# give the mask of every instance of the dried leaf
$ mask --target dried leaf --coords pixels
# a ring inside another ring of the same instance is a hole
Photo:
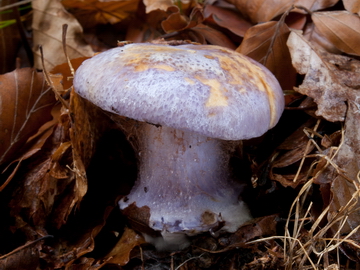
[[[62,36],[62,24],[68,24],[67,39],[67,52],[70,59],[85,56],[92,56],[93,52],[90,46],[85,43],[82,37],[82,29],[80,25],[73,16],[65,11],[59,0],[32,0],[33,16],[33,21],[32,25],[35,60],[35,67],[39,69],[43,69],[40,53],[38,49],[39,44],[43,46],[45,66],[47,70],[51,70],[55,66],[66,62],[67,61],[63,53]]]
[[[163,29],[166,33],[170,33],[183,30],[187,28],[191,28],[197,24],[190,25],[190,23],[186,17],[184,15],[180,14],[180,10],[175,6],[172,6],[168,11],[169,13],[169,11],[173,12],[173,13],[169,15],[167,19],[161,22],[161,25]]]
[[[173,0],[153,0],[144,0],[143,2],[146,7],[146,13],[150,13],[150,12],[158,9],[161,10],[166,11],[169,7],[174,5],[174,4]]]
[[[348,233],[360,224],[360,214],[359,216],[360,203],[358,200],[359,193],[358,186],[359,177],[358,173],[360,169],[360,133],[359,126],[360,116],[359,109],[360,95],[358,90],[351,90],[347,92],[348,102],[348,109],[345,122],[345,131],[343,141],[337,154],[334,159],[335,164],[340,167],[344,174],[340,174],[333,180],[331,185],[332,197],[330,204],[329,218],[340,211],[349,201],[353,201],[353,210],[357,209],[355,212],[351,213],[346,221],[347,225],[341,231]],[[360,236],[360,230],[355,234],[358,240]],[[332,228],[336,231],[338,229]]]
[[[356,14],[360,15],[360,2],[357,0],[344,0],[342,1],[344,5],[346,10],[352,13],[358,13]]]
[[[322,115],[330,121],[340,121],[345,120],[345,131],[343,141],[339,146],[337,151],[328,151],[323,153],[332,154],[336,153],[336,156],[331,156],[332,163],[320,164],[321,168],[317,172],[321,174],[317,176],[316,182],[323,184],[330,183],[332,192],[328,217],[329,222],[334,217],[339,215],[344,217],[345,222],[343,227],[333,226],[332,229],[333,234],[340,232],[340,235],[348,233],[356,228],[360,222],[358,194],[358,187],[360,164],[359,150],[360,140],[360,135],[358,125],[360,120],[359,115],[359,106],[360,95],[358,91],[358,73],[360,66],[360,62],[345,56],[334,55],[316,49],[298,33],[292,32],[290,35],[288,44],[293,58],[293,63],[297,70],[302,74],[306,74],[303,84],[299,86],[299,90],[314,98],[319,107],[317,114]],[[359,239],[360,232],[356,232],[352,237]]]
[[[49,76],[52,81],[54,86],[59,93],[63,93],[65,90],[69,90],[72,86],[72,80],[73,78],[68,64],[67,62],[56,66],[50,71]],[[80,66],[82,62],[89,58],[90,57],[79,57],[81,58],[77,58],[70,60],[71,64],[75,71],[79,66]]]
[[[343,52],[350,54],[356,55],[360,55],[360,20],[359,16],[350,13],[346,11],[332,11],[330,12],[316,12],[312,14],[312,18],[316,27],[321,35],[323,35],[327,39],[337,48]]]
[[[300,30],[304,29],[305,26],[307,22],[307,19],[306,14],[299,12],[295,9],[294,11],[289,12],[285,19],[285,22],[288,27],[292,29]]]
[[[70,145],[68,141],[68,114],[60,116],[60,122],[49,137],[47,138],[41,151],[28,162],[20,173],[17,174],[15,179],[18,183],[18,187],[10,203],[11,207],[11,214],[26,223],[34,224],[39,229],[48,224],[52,223],[57,228],[61,227],[65,222],[72,209],[70,206],[73,190],[74,176],[72,172],[67,168],[67,164],[71,164],[71,152]],[[64,198],[63,191],[69,188],[69,196]],[[53,214],[56,218],[51,222],[49,217]],[[62,178],[55,178],[60,175]]]
[[[194,8],[191,13],[189,18],[188,18],[180,13],[180,9],[175,6],[173,6],[169,8],[167,12],[171,12],[173,13],[169,15],[167,19],[161,22],[161,25],[163,29],[166,33],[176,32],[184,31],[182,30],[190,29],[196,26],[202,22],[204,20],[202,12],[199,8]]]
[[[256,238],[261,237],[268,235],[276,235],[276,228],[278,220],[278,215],[269,215],[271,216],[266,216],[254,219],[240,227],[235,233],[231,235],[227,238],[223,237],[219,239],[220,243],[227,246],[234,245],[238,245],[242,243],[245,243],[251,240]]]
[[[255,24],[261,22],[266,22],[282,14],[291,8],[292,4],[292,1],[284,0],[254,0],[250,1],[244,0],[229,0],[228,2],[234,4],[238,10],[242,13],[245,18],[249,18],[251,22]]]
[[[299,127],[295,132],[285,139],[285,140],[278,148],[278,150],[289,150],[275,159],[272,165],[273,168],[282,168],[293,164],[303,158],[306,150],[306,154],[310,153],[315,147],[314,144],[310,144],[309,147],[306,147],[309,141],[309,139],[304,130],[307,126],[309,128],[314,126],[316,120],[312,118],[304,124]]]
[[[177,0],[144,0],[143,2],[146,7],[146,13],[150,13],[152,11],[157,10],[161,10],[165,11],[170,7],[175,5],[175,4],[186,14],[185,10],[186,11],[195,5],[197,1],[191,0],[185,0],[181,1]]]
[[[41,243],[34,241],[36,243],[28,243],[5,255],[0,257],[0,269],[14,270],[17,269],[37,269],[39,265],[40,254],[39,250],[41,250]]]
[[[267,67],[276,77],[279,81],[283,89],[290,89],[294,86],[296,73],[291,64],[291,58],[286,42],[291,31],[281,19],[279,22],[272,21],[256,25],[250,28],[246,33],[243,41],[237,51],[252,58]]]
[[[335,47],[336,46],[325,37],[321,34],[320,35],[318,28],[314,26],[316,25],[313,23],[309,23],[311,24],[308,24],[305,30],[304,37],[308,40],[313,44],[331,53],[337,54],[341,54],[341,51]]]
[[[115,246],[106,257],[111,258],[107,263],[113,264],[117,264],[122,266],[127,264],[129,262],[130,258],[130,254],[131,252],[135,247],[145,243],[145,242],[144,238],[133,230],[128,228],[125,228],[125,230],[122,236],[118,242]]]
[[[237,13],[231,10],[211,5],[206,5],[204,8],[204,17],[207,18],[211,17],[214,22],[215,23],[220,26],[229,30],[235,34],[241,37],[243,37],[244,36],[246,31],[252,26],[249,22],[244,19]]]
[[[195,27],[191,29],[191,30],[200,35],[204,37],[210,44],[222,46],[231,49],[235,50],[236,48],[235,44],[233,43],[231,39],[221,32],[203,24],[200,24]]]
[[[55,97],[51,89],[47,87],[42,74],[30,68],[23,69],[18,69],[12,72],[0,76],[0,136],[1,140],[0,147],[0,164],[6,163],[19,156],[19,150],[31,136],[35,134],[41,126],[52,118],[50,111],[55,103]]]
[[[328,8],[333,6],[340,0],[295,0],[294,5],[297,6],[305,7],[307,9],[311,11],[314,11]]]
[[[304,81],[296,90],[301,93],[312,97],[319,107],[315,115],[322,116],[329,121],[333,122],[338,121],[343,121],[345,116],[346,108],[345,102],[346,98],[345,93],[347,91],[347,87],[340,82],[334,74],[331,64],[324,60],[318,50],[300,34],[296,32],[292,32],[289,37],[287,44],[290,50],[293,65],[298,72],[305,75]]]
[[[108,24],[106,23],[114,24],[119,22],[125,19],[136,11],[140,0],[114,1],[109,1],[87,0],[62,0],[61,2],[65,8],[70,9],[74,9],[73,12],[74,15],[81,20],[82,24],[88,27],[97,24]]]

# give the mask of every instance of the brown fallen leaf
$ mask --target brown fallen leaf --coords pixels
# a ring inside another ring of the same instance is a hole
[[[299,90],[313,97],[319,108],[316,114],[321,115],[331,121],[345,121],[343,136],[339,145],[315,155],[319,157],[320,162],[316,172],[315,182],[321,184],[321,190],[324,201],[329,203],[327,218],[331,227],[323,230],[331,229],[332,236],[349,235],[349,240],[358,243],[360,238],[359,228],[360,220],[359,210],[360,206],[359,199],[359,181],[360,159],[359,155],[360,135],[358,126],[359,120],[359,105],[360,95],[358,91],[358,73],[360,62],[352,58],[328,53],[315,48],[298,33],[291,32],[288,44],[293,58],[293,62],[298,72],[306,75],[303,84],[299,86]],[[330,184],[330,194],[326,189]],[[346,254],[351,257],[357,254]]]
[[[14,71],[0,76],[0,136],[1,140],[0,147],[0,165],[20,157],[21,153],[18,152],[24,145],[29,138],[36,133],[41,126],[52,118],[51,114],[51,110],[56,101],[54,94],[50,88],[46,84],[42,74],[30,68],[18,69]]]
[[[312,11],[320,10],[328,8],[333,6],[340,0],[295,0],[294,3],[295,6],[299,6],[304,7],[309,10]]]
[[[204,10],[204,17],[208,20],[211,18],[215,24],[219,26],[229,30],[233,33],[244,38],[245,32],[253,25],[244,19],[243,19],[241,15],[235,12],[235,11],[212,5],[205,5]]]
[[[184,15],[180,13],[180,9],[176,6],[172,6],[167,9],[167,13],[171,13],[167,18],[167,19],[161,22],[161,25],[163,29],[166,33],[178,32],[187,29],[191,28],[195,26],[203,20],[203,19],[201,15],[196,17],[192,16],[188,18]]]
[[[40,52],[37,47],[42,44],[44,55],[45,69],[50,70],[55,66],[63,63],[67,61],[63,52],[62,35],[62,24],[68,24],[67,39],[67,52],[70,59],[85,56],[92,56],[93,52],[90,46],[86,44],[82,37],[82,28],[74,17],[64,9],[59,0],[37,0],[32,1],[33,17],[32,27],[33,35],[34,53],[35,67],[39,69],[43,69]]]
[[[275,214],[275,215],[266,216],[254,219],[246,224],[240,227],[236,232],[232,234],[228,237],[222,237],[219,239],[219,243],[224,246],[234,246],[243,244],[251,240],[259,237],[263,237],[271,235],[276,235],[276,230],[277,224],[279,220],[279,216]]]
[[[97,24],[108,24],[106,23],[114,24],[119,22],[125,19],[136,11],[140,0],[116,1],[117,0],[111,1],[85,0],[86,1],[74,0],[62,0],[61,3],[64,7],[68,9],[72,9],[74,16],[80,19],[83,26],[89,27],[93,26]]]
[[[40,251],[42,245],[40,241],[48,237],[43,237],[19,247],[11,252],[0,257],[0,269],[14,270],[19,269],[34,269],[38,268],[40,257]]]
[[[183,1],[163,0],[143,0],[143,2],[146,8],[146,13],[150,13],[151,11],[160,10],[166,11],[169,7],[176,5],[181,9],[183,13],[187,13],[187,11],[191,9],[198,2],[193,0],[188,1],[188,0]]]
[[[249,19],[254,24],[262,22],[266,22],[282,14],[291,8],[292,4],[292,1],[284,0],[255,0],[251,1],[243,0],[229,0],[227,1],[235,5],[237,9],[241,12],[244,17]]]
[[[288,27],[292,29],[301,30],[305,28],[305,26],[308,22],[306,15],[305,13],[300,11],[302,10],[299,10],[295,8],[296,9],[291,10],[285,19],[285,22]]]
[[[304,37],[313,44],[318,47],[322,48],[328,52],[336,54],[340,54],[341,52],[336,46],[325,37],[321,34],[319,33],[319,29],[317,28],[313,22],[312,22],[307,25],[307,26],[304,33]]]
[[[345,113],[347,109],[345,104],[346,98],[345,92],[349,89],[347,86],[341,83],[338,78],[334,73],[335,67],[323,59],[319,50],[309,42],[298,32],[292,32],[289,37],[287,44],[290,50],[293,65],[298,73],[305,75],[304,81],[296,90],[301,93],[313,98],[318,106],[316,113],[316,115],[321,116],[331,122],[342,121],[345,119]]]
[[[231,49],[235,50],[236,46],[232,40],[226,35],[220,31],[208,26],[204,24],[200,24],[195,27],[194,26],[191,30],[200,36],[200,39],[203,38],[209,43],[215,45],[222,46]],[[199,43],[203,43],[205,42],[201,42]]]
[[[159,9],[165,11],[171,6],[175,5],[174,4],[172,0],[160,0],[156,1],[152,0],[143,0],[143,2],[146,8],[146,13],[150,13],[152,11]]]
[[[356,14],[360,15],[360,2],[357,0],[344,0],[342,1],[346,10],[352,13],[358,13]]]
[[[345,122],[345,131],[343,141],[340,145],[340,148],[334,160],[335,164],[340,167],[343,174],[339,174],[332,182],[331,185],[332,197],[330,203],[330,208],[328,218],[330,220],[332,216],[336,215],[340,210],[345,208],[349,202],[352,202],[352,206],[347,210],[344,211],[344,217],[346,214],[346,222],[343,227],[338,226],[332,228],[334,235],[337,231],[348,234],[359,226],[360,222],[360,202],[358,201],[359,193],[359,181],[360,159],[360,143],[359,120],[360,122],[359,108],[360,94],[356,91],[348,92],[348,109]],[[360,241],[360,232],[358,229],[351,238]],[[332,174],[331,170],[325,172]]]
[[[284,22],[284,16],[279,22],[273,21],[256,25],[250,28],[246,33],[243,41],[236,51],[248,56],[259,62],[268,68],[276,77],[279,81],[283,89],[291,89],[295,84],[296,73],[291,64],[291,59],[288,47],[286,45],[287,40],[290,33],[290,30]]]
[[[117,243],[114,247],[105,258],[109,258],[106,263],[113,264],[117,264],[123,266],[127,264],[130,260],[130,254],[131,252],[135,247],[140,245],[146,243],[143,237],[131,229],[126,227],[124,232],[123,234]]]
[[[348,12],[349,11],[331,11],[327,12],[316,12],[312,14],[312,18],[316,27],[318,30],[318,32],[331,42],[336,48],[348,54],[356,55],[360,55],[360,20],[359,16]]]
[[[14,177],[13,181],[17,181],[18,185],[9,204],[11,207],[11,216],[16,217],[17,223],[21,220],[25,224],[33,224],[39,229],[52,223],[56,228],[60,228],[65,222],[72,209],[71,206],[72,190],[67,198],[62,197],[64,190],[73,187],[74,179],[74,174],[67,168],[67,164],[71,164],[71,155],[70,146],[68,142],[68,117],[63,114],[60,118],[63,123],[58,124],[54,129],[52,133],[47,139],[40,151],[34,156],[24,165],[22,165],[23,170]],[[50,222],[52,214],[57,218]],[[63,209],[58,208],[61,204],[66,205]],[[18,225],[17,229],[25,225]]]
[[[272,164],[272,168],[283,168],[289,166],[302,159],[304,155],[309,153],[315,148],[314,144],[309,144],[308,148],[307,146],[310,139],[304,131],[304,129],[308,128],[312,128],[316,123],[316,119],[312,118],[302,125],[292,134],[286,138],[284,142],[279,145],[278,150],[289,150],[276,158]]]

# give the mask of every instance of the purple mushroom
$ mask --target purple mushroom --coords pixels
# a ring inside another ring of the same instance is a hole
[[[81,96],[106,111],[136,120],[134,125],[121,125],[125,133],[130,134],[139,162],[138,178],[129,195],[118,203],[123,212],[130,208],[138,212],[144,212],[145,222],[152,230],[159,232],[159,238],[146,235],[146,239],[160,249],[178,249],[188,245],[187,236],[214,230],[233,232],[252,217],[245,203],[238,199],[242,188],[232,177],[229,161],[237,141],[261,136],[278,122],[284,108],[284,100],[282,90],[274,76],[263,66],[247,57],[228,49],[217,46],[191,44],[176,46],[149,44],[131,44],[103,52],[84,62],[75,73],[74,84],[75,91]]]

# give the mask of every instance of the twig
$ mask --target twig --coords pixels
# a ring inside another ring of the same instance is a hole
[[[50,235],[46,235],[48,236],[45,236],[35,240],[23,245],[24,246],[19,247],[8,253],[0,257],[0,261],[1,260],[12,255],[17,252],[19,252],[19,251],[28,247],[42,240],[44,240],[48,238],[52,238],[55,236]]]

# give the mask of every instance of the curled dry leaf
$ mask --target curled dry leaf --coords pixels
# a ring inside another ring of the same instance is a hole
[[[345,104],[346,98],[345,92],[349,88],[342,84],[334,73],[332,65],[323,59],[320,52],[298,32],[292,32],[289,37],[287,44],[290,50],[293,65],[298,72],[299,73],[305,75],[303,83],[295,90],[314,99],[318,106],[318,110],[316,111],[316,115],[321,116],[332,122],[344,120],[346,109],[347,109]]]
[[[267,67],[276,77],[279,81],[283,89],[291,89],[295,83],[295,79],[296,73],[291,64],[291,59],[288,47],[286,46],[286,42],[290,33],[290,31],[286,24],[281,20],[278,22],[272,21],[256,25],[250,28],[246,33],[243,41],[237,51],[250,57]]]
[[[229,30],[233,33],[241,37],[243,37],[244,36],[246,31],[252,26],[249,22],[244,19],[237,13],[231,10],[211,5],[206,5],[204,8],[204,17],[208,19],[209,21],[210,17],[213,21],[213,22],[222,27]]]
[[[232,41],[232,40],[223,33],[213,28],[203,24],[200,24],[195,27],[191,29],[191,30],[199,35],[199,36],[205,38],[208,43],[225,47],[235,50],[236,48],[235,44]]]
[[[176,0],[144,0],[143,2],[146,8],[146,13],[150,13],[152,11],[157,10],[161,10],[165,11],[170,7],[176,5],[181,8],[182,11],[186,13],[186,11],[193,7],[196,3],[198,1],[192,0],[180,0],[182,1]]]
[[[146,8],[146,13],[150,13],[152,11],[159,9],[165,11],[171,6],[175,5],[174,4],[172,0],[143,0],[143,2]]]
[[[30,137],[36,133],[41,126],[52,118],[50,111],[55,103],[55,97],[53,92],[46,84],[42,74],[30,68],[23,69],[18,69],[12,72],[0,76],[0,136],[1,140],[0,147],[0,164],[4,164],[18,157],[18,152]]]
[[[310,140],[308,136],[304,131],[305,128],[309,128],[313,127],[315,123],[315,119],[312,118],[304,124],[299,127],[295,132],[285,139],[283,143],[279,145],[278,150],[288,150],[287,152],[277,158],[272,164],[272,168],[283,168],[291,165],[300,160],[306,154],[310,153],[314,148],[314,144],[311,144],[307,147],[309,140]]]
[[[312,14],[312,18],[316,27],[318,30],[318,32],[331,42],[336,48],[348,54],[360,55],[360,20],[359,16],[350,13],[346,11],[330,11],[328,12],[316,12]]]
[[[125,19],[129,16],[136,11],[140,0],[116,1],[109,1],[87,0],[83,1],[77,0],[62,0],[61,2],[64,7],[68,9],[74,9],[74,15],[81,20],[82,25],[89,27],[98,24],[108,24],[106,23],[114,24],[119,22]]]
[[[359,193],[358,185],[359,181],[360,159],[359,155],[360,151],[360,135],[358,125],[360,118],[360,95],[358,91],[358,74],[360,62],[354,59],[347,57],[338,55],[334,55],[316,49],[298,33],[292,32],[290,35],[288,44],[293,58],[293,63],[298,72],[306,75],[303,84],[299,86],[299,91],[309,96],[313,97],[319,108],[316,113],[324,117],[330,121],[345,121],[345,128],[343,140],[335,151],[324,151],[318,155],[321,157],[328,155],[326,160],[331,162],[323,162],[319,163],[320,169],[317,168],[316,183],[331,184],[331,194],[329,206],[328,220],[331,221],[336,217],[344,217],[344,223],[342,227],[337,221],[335,226],[331,227],[333,234],[348,234],[360,224],[359,205],[358,197]],[[360,233],[357,231],[353,231],[351,238],[356,240],[360,239]]]
[[[62,34],[62,24],[68,24],[67,39],[67,52],[70,59],[83,56],[92,56],[93,52],[90,46],[83,41],[82,34],[82,28],[75,18],[64,9],[59,0],[32,0],[33,20],[32,24],[35,61],[35,67],[39,69],[43,69],[40,52],[38,49],[39,44],[43,46],[45,67],[48,70],[57,65],[67,61],[63,53]]]
[[[344,5],[346,10],[352,13],[358,13],[356,14],[360,15],[360,2],[357,0],[344,0],[342,1]]]
[[[254,24],[261,22],[266,22],[282,14],[291,8],[292,4],[292,1],[284,0],[254,0],[250,1],[244,0],[229,0],[227,1],[235,5],[238,10],[242,13],[244,17],[249,19]]]
[[[18,224],[21,219],[24,223],[32,224],[39,229],[51,223],[57,228],[61,227],[64,223],[72,209],[70,207],[72,196],[72,189],[74,185],[74,175],[66,166],[71,163],[71,149],[68,140],[68,126],[69,118],[67,114],[60,115],[60,121],[53,130],[50,136],[47,137],[41,151],[24,165],[22,170],[12,179],[19,184],[17,190],[13,194],[10,204],[11,208],[11,215],[15,217]],[[64,189],[70,191],[68,197],[63,196]],[[54,220],[50,221],[50,215],[54,215]],[[21,226],[16,227],[21,229]]]
[[[7,270],[16,269],[36,269],[39,264],[41,245],[39,242],[35,241],[32,244],[31,242],[19,247],[8,254],[0,256],[0,269],[9,269]]]
[[[360,116],[360,95],[358,90],[351,90],[347,92],[348,100],[348,109],[345,122],[345,131],[343,141],[340,145],[340,149],[334,159],[335,164],[338,166],[343,173],[337,175],[337,177],[332,181],[331,186],[332,195],[330,203],[330,208],[328,216],[329,221],[330,219],[341,211],[343,211],[346,217],[346,224],[341,229],[340,224],[332,228],[334,234],[340,231],[347,234],[358,227],[360,223],[360,214],[359,216],[360,202],[358,201],[359,193],[359,188],[360,152],[360,132],[359,128]],[[360,241],[360,232],[358,229],[351,238]],[[332,168],[332,170],[328,170],[324,173],[332,175],[334,170],[338,172],[337,168]],[[324,178],[330,178],[326,174]],[[354,256],[359,256],[355,252]]]
[[[339,0],[295,0],[294,5],[297,6],[305,7],[307,9],[311,11],[314,11],[323,9],[331,7],[335,5]]]
[[[203,20],[202,16],[199,17],[201,18],[194,18],[192,15],[189,19],[184,15],[180,13],[180,9],[176,6],[172,6],[167,9],[168,13],[172,12],[171,13],[167,18],[167,19],[161,22],[161,25],[163,29],[166,33],[170,33],[178,31],[180,31],[191,28],[195,26]]]
[[[228,246],[235,245],[243,244],[251,240],[259,237],[263,237],[269,235],[276,235],[276,229],[279,219],[279,215],[273,214],[275,215],[271,215],[262,217],[254,219],[240,227],[236,232],[228,237],[221,237],[219,240],[220,244]]]
[[[114,247],[106,257],[110,259],[106,262],[112,264],[117,264],[122,266],[127,264],[130,260],[130,254],[131,252],[135,247],[140,245],[146,243],[143,237],[130,228],[125,228],[125,230],[123,234],[117,243]]]

